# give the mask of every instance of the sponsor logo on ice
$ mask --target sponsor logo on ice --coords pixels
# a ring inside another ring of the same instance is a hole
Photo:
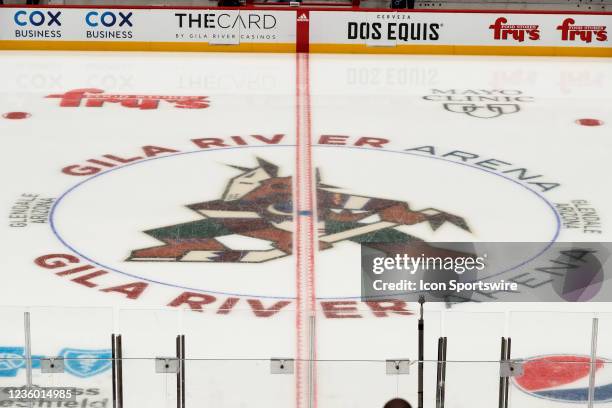
[[[76,89],[68,91],[62,94],[54,94],[48,95],[44,98],[55,98],[60,99],[59,107],[77,107],[81,106],[81,101],[85,101],[84,107],[103,107],[107,103],[113,103],[128,108],[137,108],[141,110],[145,110],[158,109],[161,100],[168,103],[173,104],[175,108],[190,109],[203,109],[211,106],[207,96],[167,95],[110,94],[105,94],[103,89],[89,88],[83,89]]]
[[[64,348],[56,355],[64,358],[66,372],[78,377],[85,378],[91,377],[110,369],[112,364],[111,359],[111,350],[108,349],[100,350]],[[21,369],[26,369],[25,351],[24,347],[0,346],[0,377],[16,377]],[[32,369],[41,369],[41,359],[46,357],[42,355],[32,355]]]
[[[539,356],[527,359],[524,364],[524,371],[523,375],[514,379],[514,384],[522,391],[532,396],[558,402],[583,403],[588,401],[589,387],[589,378],[591,371],[591,360],[589,356],[575,355],[551,355]],[[595,363],[595,377],[594,402],[599,403],[604,403],[612,401],[612,361],[599,357]]]
[[[66,348],[61,351],[60,352],[59,356],[64,358],[65,366],[66,371],[75,376],[83,378],[94,376],[110,369],[112,364],[112,357],[111,350],[98,350],[78,349]]]
[[[424,100],[442,103],[442,107],[447,111],[455,113],[461,113],[475,118],[486,119],[496,118],[506,114],[518,113],[521,109],[521,103],[533,102],[533,97],[524,95],[522,91],[518,90],[512,90],[496,89],[492,90],[480,89],[432,89],[431,94],[422,97]]]

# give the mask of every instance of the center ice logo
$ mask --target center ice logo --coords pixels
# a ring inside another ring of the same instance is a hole
[[[292,253],[293,210],[292,205],[292,176],[280,177],[278,166],[258,158],[258,166],[254,168],[231,166],[243,172],[229,181],[220,199],[193,204],[186,206],[202,216],[200,220],[148,230],[144,232],[165,244],[164,245],[134,250],[128,260],[133,261],[183,261],[260,263],[287,256]],[[469,232],[467,222],[461,217],[431,208],[412,210],[406,202],[347,194],[333,191],[337,188],[322,183],[318,171],[316,180],[318,242],[320,250],[330,249],[336,242],[349,240],[389,254],[417,247],[422,251],[435,252],[436,248],[430,247],[419,238],[399,231],[396,227],[426,222],[434,231],[447,221]],[[232,235],[253,238],[269,242],[271,248],[258,250],[248,249],[230,249],[221,238]]]
[[[516,386],[523,391],[532,396],[559,402],[572,402],[576,403],[588,401],[589,378],[591,367],[590,357],[575,355],[549,355],[528,359],[524,365],[524,374],[514,380]],[[595,402],[603,403],[612,401],[612,362],[600,358],[595,363],[596,377],[594,397]]]

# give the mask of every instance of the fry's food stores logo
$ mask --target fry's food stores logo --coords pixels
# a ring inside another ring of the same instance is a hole
[[[521,25],[507,24],[508,22],[507,18],[503,17],[499,17],[489,28],[493,31],[493,38],[496,40],[514,40],[519,42],[523,42],[527,39],[533,41],[540,40],[540,32],[539,25]]]
[[[561,41],[572,41],[590,43],[594,40],[598,42],[604,42],[608,40],[607,26],[596,26],[576,25],[576,21],[572,18],[566,18],[557,28],[561,33]]]
[[[158,109],[161,100],[174,105],[176,108],[189,109],[203,109],[211,106],[207,96],[161,95],[141,95],[119,94],[105,94],[102,89],[90,88],[84,89],[76,89],[68,91],[62,94],[50,94],[45,97],[50,98],[60,99],[59,107],[77,107],[81,106],[82,101],[85,101],[85,107],[103,107],[105,103],[116,103],[123,107],[145,110]]]

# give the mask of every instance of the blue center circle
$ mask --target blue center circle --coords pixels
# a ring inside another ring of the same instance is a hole
[[[57,225],[56,212],[68,196],[87,183],[98,178],[123,169],[149,162],[178,156],[205,153],[213,151],[247,149],[287,147],[296,147],[293,143],[263,146],[245,146],[225,147],[208,150],[199,150],[175,153],[133,162],[98,173],[74,185],[60,195],[51,208],[50,217],[50,226],[53,233],[64,246],[82,259],[107,270],[126,276],[148,282],[192,292],[241,297],[252,297],[266,299],[296,299],[291,296],[270,296],[248,293],[239,293],[208,290],[183,286],[177,284],[147,278],[111,267],[93,259],[64,238]],[[491,170],[464,162],[459,162],[441,157],[425,155],[413,152],[375,148],[323,145],[315,145],[312,149],[323,148],[346,149],[353,149],[404,155],[416,157],[423,159],[436,160],[459,166],[463,166],[498,177],[524,189],[546,205],[555,219],[553,231],[548,241],[537,254],[511,267],[486,277],[488,278],[506,273],[519,268],[536,259],[550,248],[558,238],[561,228],[561,219],[553,204],[539,192],[518,181]],[[275,204],[275,209],[284,212],[293,212],[292,202]],[[359,299],[361,296],[346,296],[342,297],[316,297],[320,300],[347,299]]]

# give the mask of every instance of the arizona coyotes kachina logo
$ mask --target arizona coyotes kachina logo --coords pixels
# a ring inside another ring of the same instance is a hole
[[[243,172],[230,180],[226,187],[221,199],[193,204],[186,206],[204,218],[199,220],[145,231],[149,235],[164,243],[164,245],[134,250],[128,260],[133,261],[174,261],[259,263],[283,257],[292,254],[293,209],[292,202],[292,176],[278,177],[278,166],[258,158],[258,166],[254,168],[231,166]],[[316,185],[318,219],[317,223],[319,250],[330,249],[335,242],[347,240],[390,254],[403,252],[419,254],[424,251],[433,255],[442,250],[430,246],[421,239],[398,230],[398,226],[427,222],[434,231],[447,221],[469,232],[469,227],[463,218],[431,208],[415,211],[405,202],[335,192],[335,187],[323,184],[317,170]],[[271,242],[271,249],[261,250],[238,250],[229,248],[216,238],[235,234]]]

